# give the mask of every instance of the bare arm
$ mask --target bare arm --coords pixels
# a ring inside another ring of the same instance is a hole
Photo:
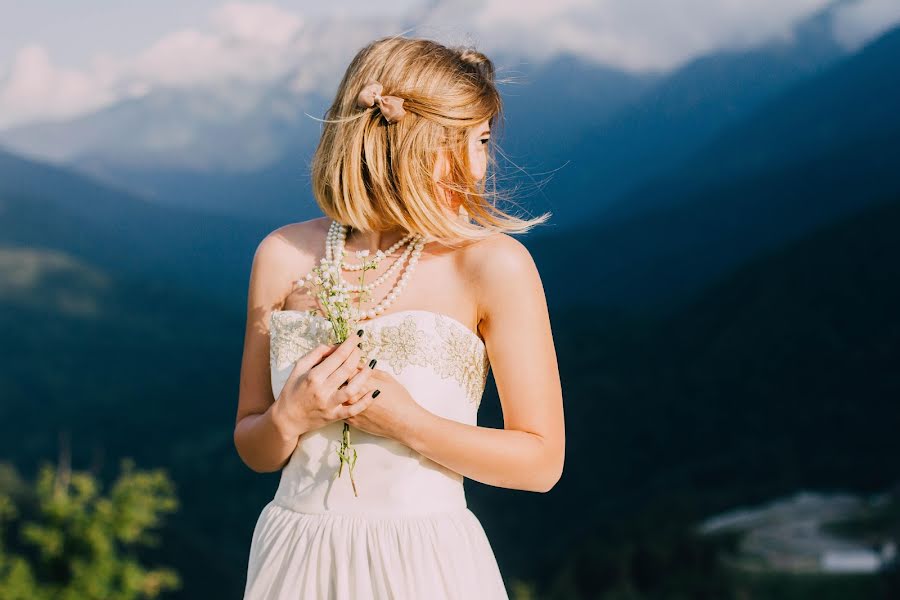
[[[288,433],[278,425],[279,417],[274,413],[276,404],[272,404],[270,408],[261,413],[248,414],[237,423],[234,433],[234,443],[243,462],[254,471],[261,473],[281,470],[289,459],[297,444],[299,436]]]
[[[477,251],[471,252],[472,280],[478,289],[481,331],[485,340],[499,394],[504,417],[504,429],[473,426],[439,416],[422,409],[401,435],[404,443],[421,454],[466,477],[494,486],[540,492],[549,491],[561,477],[565,452],[564,420],[561,385],[547,307],[541,280],[530,254],[521,243],[503,234],[481,242]]]
[[[320,345],[297,360],[277,399],[273,398],[270,365],[269,317],[274,309],[281,307],[288,290],[280,289],[297,277],[294,270],[312,267],[313,256],[309,250],[298,252],[294,246],[319,240],[325,233],[320,219],[296,225],[293,234],[295,239],[289,242],[284,228],[269,235],[258,246],[252,264],[248,296],[248,313],[240,380],[239,402],[234,433],[234,443],[240,457],[255,472],[270,472],[282,469],[290,458],[302,434],[331,422],[354,416],[371,405],[374,380],[370,382],[371,368],[362,369],[359,364],[361,354],[356,336],[352,336],[339,345]]]
[[[245,464],[256,472],[270,472],[280,470],[286,463],[294,449],[301,433],[287,427],[279,411],[281,405],[276,403],[272,393],[269,360],[269,343],[268,320],[272,310],[285,294],[278,271],[280,256],[287,251],[284,240],[274,232],[261,241],[257,248],[252,263],[248,294],[248,310],[240,377],[239,400],[234,436],[234,443],[239,455]]]

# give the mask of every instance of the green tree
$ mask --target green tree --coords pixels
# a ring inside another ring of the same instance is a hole
[[[90,472],[74,472],[65,467],[43,465],[33,486],[10,484],[19,479],[6,470],[0,480],[0,598],[7,600],[125,600],[155,598],[165,591],[180,588],[181,582],[176,572],[168,568],[147,568],[140,563],[136,550],[141,546],[157,546],[160,540],[150,531],[160,524],[162,513],[175,511],[178,506],[173,483],[163,469],[136,470],[132,459],[122,459],[120,472],[107,494],[102,496],[98,480]]]

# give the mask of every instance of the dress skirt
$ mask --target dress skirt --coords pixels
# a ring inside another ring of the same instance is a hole
[[[490,542],[477,516],[467,507],[440,512],[406,515],[383,515],[298,512],[271,500],[262,511],[253,532],[244,600],[509,600]]]

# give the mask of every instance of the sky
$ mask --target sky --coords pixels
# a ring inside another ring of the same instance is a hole
[[[0,65],[7,65],[20,47],[35,43],[44,46],[60,66],[79,67],[86,65],[93,55],[104,52],[116,54],[136,54],[173,31],[203,26],[215,10],[228,3],[218,0],[163,0],[118,2],[114,0],[78,0],[74,2],[39,0],[0,0],[0,15],[4,15],[0,43]],[[377,3],[358,0],[329,0],[329,2],[298,1],[259,2],[255,4],[270,4],[302,16],[353,14],[368,16],[379,13],[404,14],[420,0],[381,0]]]
[[[413,23],[416,29],[409,33],[448,42],[472,41],[483,51],[523,56],[529,60],[545,60],[562,52],[632,72],[667,71],[697,56],[720,48],[750,46],[772,38],[789,36],[793,23],[822,9],[835,0],[531,0],[331,0],[325,3],[302,0],[231,1],[213,0],[164,0],[123,2],[92,0],[68,2],[0,0],[0,129],[43,120],[66,119],[91,112],[160,87],[214,86],[223,81],[263,83],[296,69],[323,47],[328,55],[352,53],[365,39],[403,32],[399,29]],[[855,47],[900,21],[900,0],[848,0],[837,10],[833,26],[837,38],[849,47]]]

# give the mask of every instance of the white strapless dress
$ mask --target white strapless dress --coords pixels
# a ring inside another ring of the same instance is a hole
[[[359,455],[353,472],[359,496],[354,495],[346,463],[337,479],[343,420],[303,434],[282,473],[275,496],[262,510],[252,536],[244,600],[476,600],[509,600],[495,556],[480,522],[467,506],[463,477],[394,440],[351,428],[351,442]],[[425,310],[403,310],[363,322],[363,348],[368,356],[379,359],[375,368],[389,370],[420,405],[441,416],[474,426],[489,366],[485,345],[471,329],[449,316]],[[330,342],[330,325],[324,318],[304,311],[273,311],[270,321],[270,358],[273,395],[278,396],[296,360],[321,342]]]

